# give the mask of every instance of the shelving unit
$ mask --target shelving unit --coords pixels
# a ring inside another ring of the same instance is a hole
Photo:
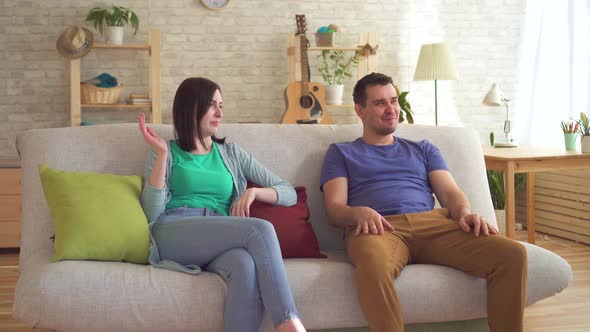
[[[314,51],[333,50],[353,51],[359,53],[359,62],[357,66],[358,80],[367,74],[375,71],[376,67],[376,51],[373,55],[368,52],[364,53],[365,47],[369,46],[376,50],[377,48],[377,32],[370,32],[368,33],[360,33],[358,36],[358,45],[354,47],[339,46],[329,47],[309,47],[308,52]],[[288,78],[288,84],[301,80],[300,74],[301,70],[300,47],[299,36],[293,35],[289,35],[287,52],[288,56],[287,68]],[[342,108],[349,109],[355,106],[351,104],[343,104],[341,105],[325,105],[329,108]]]
[[[0,248],[18,248],[20,245],[20,232],[21,210],[21,175],[20,162],[17,160],[0,160]]]
[[[149,96],[151,100],[151,104],[145,104],[135,105],[122,103],[118,104],[81,104],[80,78],[81,68],[81,63],[80,59],[73,59],[69,60],[70,72],[70,126],[80,126],[82,119],[82,109],[87,108],[129,109],[149,109],[149,122],[154,123],[162,123],[160,87],[160,33],[159,29],[152,29],[149,33],[149,37],[148,44],[139,44],[115,45],[95,43],[93,48],[96,52],[102,49],[147,51],[149,55]]]

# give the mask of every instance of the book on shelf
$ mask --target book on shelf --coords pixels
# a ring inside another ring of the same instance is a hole
[[[149,95],[143,94],[141,94],[131,93],[128,98],[127,103],[130,104],[150,104],[152,101]]]
[[[129,104],[149,104],[151,103],[151,99],[130,99],[126,102]]]
[[[145,94],[130,93],[129,95],[129,99],[138,98],[142,98],[149,99],[149,95]]]

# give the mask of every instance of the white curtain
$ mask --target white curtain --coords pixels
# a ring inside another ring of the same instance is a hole
[[[518,86],[512,112],[512,132],[519,143],[548,146],[564,146],[563,133],[560,127],[560,122],[570,119],[579,119],[580,112],[590,113],[590,0],[573,0],[561,1],[539,0],[527,0],[522,49],[519,68]]]

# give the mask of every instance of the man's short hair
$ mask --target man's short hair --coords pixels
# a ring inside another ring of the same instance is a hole
[[[394,85],[393,81],[391,77],[384,74],[374,72],[365,76],[357,82],[354,88],[353,93],[353,99],[355,104],[359,104],[364,107],[366,106],[367,96],[366,89],[371,86],[378,85],[385,85],[390,84]]]

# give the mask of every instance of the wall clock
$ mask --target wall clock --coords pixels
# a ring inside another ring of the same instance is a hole
[[[206,8],[211,9],[222,9],[226,7],[229,4],[230,0],[200,0],[201,2]]]

